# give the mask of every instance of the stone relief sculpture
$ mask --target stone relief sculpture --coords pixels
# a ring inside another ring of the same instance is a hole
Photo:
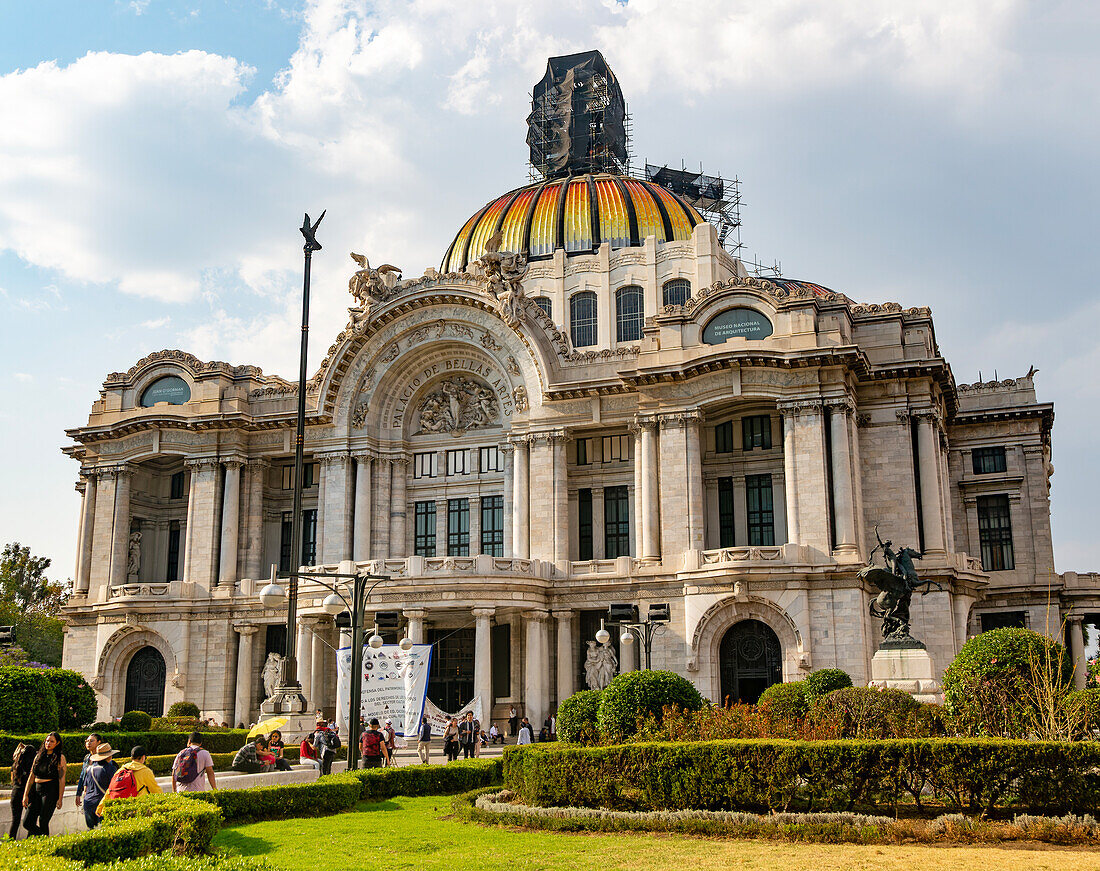
[[[489,293],[497,300],[499,310],[505,322],[514,327],[520,323],[523,318],[524,291],[521,283],[528,272],[528,262],[522,254],[510,252],[503,252],[499,250],[503,240],[502,231],[498,231],[486,241],[484,254],[476,261],[487,280]]]
[[[446,432],[455,434],[468,430],[494,425],[499,420],[499,405],[495,394],[486,386],[474,380],[460,376],[453,376],[442,381],[436,390],[424,397],[418,409],[419,432],[426,433]]]
[[[140,570],[142,534],[140,530],[135,530],[130,533],[128,549],[127,577],[137,577]]]
[[[591,639],[587,644],[588,650],[586,655],[585,668],[586,683],[590,689],[601,690],[607,687],[618,671],[618,661],[615,653],[609,642],[601,645]]]
[[[350,257],[362,268],[355,272],[349,281],[348,289],[363,312],[361,319],[369,318],[372,304],[383,301],[388,298],[401,275],[401,269],[387,263],[372,269],[367,256],[351,252]]]
[[[522,385],[517,385],[513,391],[513,398],[516,411],[523,412],[527,410],[528,406],[528,398],[526,388]]]
[[[283,657],[277,653],[273,652],[268,654],[267,658],[264,664],[261,674],[265,695],[265,699],[269,699],[273,697],[276,689],[281,671]]]
[[[890,540],[882,541],[876,525],[876,537],[879,543],[871,552],[868,565],[859,571],[858,577],[874,584],[881,592],[869,603],[869,615],[882,620],[882,634],[884,643],[894,647],[924,647],[922,643],[912,637],[910,630],[910,608],[913,592],[921,587],[935,586],[942,591],[942,586],[934,581],[920,581],[916,573],[913,560],[922,558],[923,554],[911,548],[903,547],[895,551]],[[877,568],[873,563],[874,553],[881,549],[887,569]]]

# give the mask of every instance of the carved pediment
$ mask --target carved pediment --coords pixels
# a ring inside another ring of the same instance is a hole
[[[480,380],[462,376],[450,376],[437,383],[434,390],[423,397],[416,411],[416,431],[420,433],[457,433],[498,425],[500,418],[499,404],[492,389]]]

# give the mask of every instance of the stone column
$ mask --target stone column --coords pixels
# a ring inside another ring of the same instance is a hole
[[[513,543],[514,525],[513,521],[514,489],[513,473],[514,469],[514,445],[507,443],[500,447],[504,464],[503,503],[503,555],[510,558],[513,554]]]
[[[298,621],[296,650],[297,660],[297,675],[302,688],[302,692],[307,700],[308,711],[315,710],[314,700],[311,683],[312,673],[312,638],[307,624],[312,618],[300,617]]]
[[[658,443],[657,422],[653,419],[638,419],[641,430],[642,463],[641,476],[641,495],[640,499],[642,512],[641,558],[657,558],[661,555],[660,546],[660,516],[658,474]]]
[[[786,497],[795,501],[787,505],[788,515],[795,514],[798,539],[790,539],[799,544],[812,547],[824,554],[830,553],[832,548],[829,520],[829,500],[823,405],[820,398],[809,397],[778,404],[780,414],[789,415],[793,434],[789,437],[786,431],[787,423],[785,418],[784,456],[786,488]],[[793,450],[788,450],[793,439]],[[787,457],[790,453],[790,465]]]
[[[603,487],[593,487],[591,491],[592,495],[591,505],[592,511],[592,553],[594,559],[606,559],[606,535],[605,522],[606,518],[605,507],[605,493]]]
[[[318,563],[336,563],[350,558],[352,549],[352,501],[354,495],[351,488],[351,459],[348,454],[339,453],[318,456],[321,466],[322,485],[319,492],[319,538]]]
[[[448,512],[448,500],[443,499],[436,502],[436,539],[435,556],[447,556]]]
[[[943,551],[945,547],[943,531],[943,502],[940,487],[940,475],[936,452],[938,451],[938,419],[936,413],[931,410],[914,414],[918,418],[917,433],[918,460],[920,468],[920,482],[921,510],[923,522],[925,552],[936,551]]]
[[[314,708],[324,709],[329,703],[328,680],[325,671],[325,666],[327,647],[323,638],[328,625],[319,621],[312,624],[312,648],[310,666],[310,686],[312,691]]]
[[[554,610],[553,615],[557,621],[557,708],[560,708],[561,703],[575,692],[575,677],[573,635],[573,619],[575,612],[571,610]]]
[[[218,500],[217,485],[220,462],[213,457],[184,461],[191,472],[191,484],[188,511],[187,543],[184,580],[197,583],[206,587],[213,585],[215,578],[215,526]]]
[[[245,485],[247,496],[247,507],[243,525],[245,547],[242,576],[256,580],[267,576],[263,565],[264,547],[264,490],[265,480],[270,463],[267,459],[259,458],[246,461]]]
[[[787,529],[787,542],[796,544],[800,543],[800,536],[796,476],[796,416],[793,408],[781,409],[784,438],[783,449],[785,490],[784,495]]]
[[[112,538],[110,574],[110,586],[125,584],[127,578],[130,526],[130,497],[132,477],[135,472],[130,468],[124,466],[115,471],[116,481],[114,504],[114,516],[112,530]]]
[[[854,487],[850,448],[850,425],[853,408],[851,400],[846,397],[841,400],[830,401],[831,467],[835,533],[835,550],[852,553],[857,552]]]
[[[1075,689],[1084,689],[1087,684],[1087,669],[1088,665],[1086,655],[1083,630],[1083,616],[1072,615],[1067,618],[1069,634],[1069,644],[1074,670],[1073,676]]]
[[[569,558],[570,524],[569,519],[567,457],[567,438],[563,430],[550,435],[550,454],[553,470],[554,514],[553,518],[554,540],[553,558],[555,562],[567,562]]]
[[[404,613],[407,620],[407,635],[414,644],[423,644],[425,638],[424,623],[426,616],[426,611],[422,610],[406,610]]]
[[[547,715],[549,703],[548,696],[548,675],[549,669],[547,631],[548,612],[544,610],[534,610],[526,613],[526,659],[524,689],[524,710],[537,733]]]
[[[237,581],[237,570],[240,510],[241,468],[243,464],[240,460],[232,459],[224,462],[225,471],[224,480],[224,493],[222,501],[221,538],[218,584],[231,586]]]
[[[407,482],[408,458],[404,456],[392,458],[392,492],[389,510],[390,527],[389,540],[389,557],[394,558],[403,558],[407,556],[406,532],[407,500]]]
[[[87,596],[90,586],[95,518],[97,474],[94,470],[85,470],[84,475],[86,483],[83,496],[80,526],[80,535],[76,579],[76,594]]]
[[[702,471],[702,456],[700,432],[702,417],[698,411],[685,415],[685,454],[687,493],[687,549],[702,550],[704,546],[704,497]]]
[[[373,492],[372,505],[371,556],[376,560],[385,560],[389,555],[390,506],[391,496],[391,460],[387,457],[380,457],[375,460],[372,475],[372,488]]]
[[[492,673],[491,620],[495,612],[495,608],[475,608],[471,611],[475,619],[475,652],[474,675],[474,694],[481,697],[483,706],[483,721],[490,719],[493,702]]]
[[[254,639],[259,627],[248,624],[238,624],[233,627],[239,635],[237,662],[234,719],[232,726],[243,722],[247,727],[251,722],[251,713],[254,701],[254,690],[253,657]]]
[[[88,562],[87,570],[89,575],[89,598],[95,601],[105,601],[108,596],[107,591],[110,575],[110,557],[113,544],[114,493],[117,477],[109,470],[101,468],[95,470],[96,478],[96,500],[93,527],[91,556]]]
[[[370,558],[372,511],[371,499],[372,485],[371,471],[372,455],[368,452],[355,454],[356,469],[353,526],[353,538],[352,559],[356,561],[364,561]]]
[[[514,440],[514,460],[512,512],[512,536],[513,556],[525,559],[530,558],[530,545],[529,458],[529,442],[525,439]]]
[[[633,493],[631,522],[634,546],[633,553],[641,555],[643,548],[644,529],[643,524],[643,481],[642,458],[643,454],[642,437],[642,427],[635,421],[628,427],[634,438],[633,473],[634,488]]]

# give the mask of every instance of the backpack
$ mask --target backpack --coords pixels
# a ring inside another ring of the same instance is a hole
[[[176,758],[174,765],[177,781],[184,784],[189,784],[196,780],[201,774],[198,763],[198,749],[188,746],[181,751]]]
[[[375,730],[368,730],[363,734],[362,745],[362,756],[367,757],[376,758],[382,755],[381,746],[383,742],[381,733]]]
[[[341,748],[342,744],[341,740],[337,734],[330,730],[326,730],[322,737],[323,744],[326,749],[334,753]]]
[[[316,754],[312,745],[308,737],[302,739],[300,746],[300,758],[305,759],[317,759]]]
[[[118,770],[112,779],[107,792],[106,798],[113,799],[136,797],[139,793],[134,769],[123,767]]]

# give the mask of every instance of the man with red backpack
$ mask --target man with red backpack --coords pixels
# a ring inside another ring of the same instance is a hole
[[[376,717],[370,720],[369,728],[362,735],[360,739],[360,749],[364,768],[382,767],[383,763],[388,763],[390,759],[390,752],[386,740],[386,736],[379,730],[379,722]]]
[[[197,730],[189,734],[188,745],[176,755],[172,768],[172,784],[173,792],[202,791],[204,773],[212,791],[216,788],[212,757],[209,752],[202,747],[202,735]]]
[[[144,764],[147,754],[143,745],[136,745],[131,752],[131,760],[119,768],[110,781],[106,794],[97,809],[98,816],[102,817],[105,803],[110,800],[121,798],[128,798],[153,793],[163,792],[151,769]]]

